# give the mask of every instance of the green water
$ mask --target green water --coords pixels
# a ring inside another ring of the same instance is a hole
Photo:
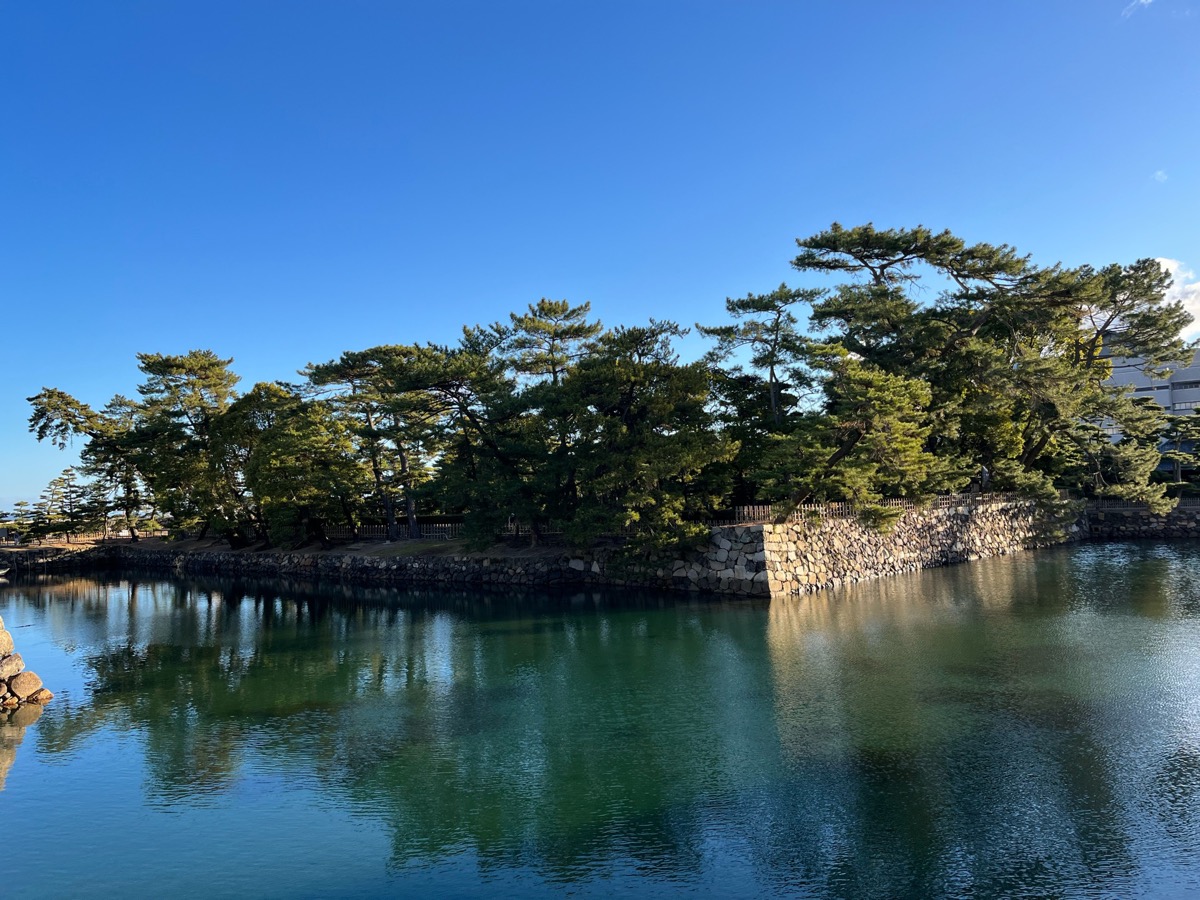
[[[37,721],[0,725],[0,811],[7,857],[3,894],[12,897],[439,896],[1187,897],[1200,891],[1200,550],[1181,543],[1089,546],[977,563],[782,602],[700,602],[683,595],[601,593],[511,596],[208,581],[61,580],[0,586],[0,611],[24,657],[58,695]]]

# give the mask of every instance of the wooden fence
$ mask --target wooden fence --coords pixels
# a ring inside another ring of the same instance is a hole
[[[902,499],[883,499],[874,505],[904,510],[942,509],[985,504],[1012,502],[1024,498],[1014,493],[964,493],[937,496],[925,502]],[[784,509],[782,505],[756,504],[736,507],[727,514],[706,520],[704,524],[711,526],[753,525],[775,522]],[[849,502],[806,503],[795,508],[787,517],[787,521],[797,522],[814,518],[852,518],[860,515],[861,507]],[[386,536],[386,525],[371,524],[352,529],[346,525],[326,528],[326,537],[336,541],[365,540],[383,540]],[[463,522],[420,523],[421,540],[453,540],[463,537]],[[1087,501],[1090,508],[1101,510],[1145,510],[1148,504],[1140,501],[1105,498],[1092,498]],[[82,543],[92,541],[127,538],[128,532],[109,531],[71,535],[72,541]],[[511,522],[500,530],[501,535],[511,536],[529,533],[528,528]],[[1179,498],[1178,507],[1184,509],[1200,509],[1200,497]],[[561,523],[552,523],[540,532],[544,535],[559,535],[563,531]],[[167,537],[168,530],[139,531],[141,537]],[[407,522],[399,522],[400,539],[408,539]],[[65,535],[53,535],[49,537],[65,540]]]
[[[326,536],[332,540],[380,540],[386,537],[386,525],[364,525],[355,530],[347,526],[336,526],[325,529]],[[447,540],[461,537],[464,525],[460,521],[451,523],[428,523],[420,525],[421,539],[428,540]],[[400,539],[409,539],[407,522],[399,522],[398,526]]]
[[[878,506],[906,510],[954,508],[960,506],[1007,502],[1020,499],[1019,495],[1012,493],[965,493],[937,496],[924,503],[903,499],[890,499],[879,501]],[[758,504],[735,507],[729,515],[704,520],[704,525],[715,526],[761,524],[776,521],[781,510],[780,505]],[[788,521],[802,521],[815,515],[828,518],[851,518],[860,515],[861,507],[850,502],[807,503],[794,509]],[[372,524],[353,529],[347,526],[332,526],[325,529],[326,536],[334,541],[381,540],[386,537],[386,525]],[[454,540],[462,537],[465,524],[461,522],[420,523],[421,540]],[[500,536],[529,535],[528,527],[516,522],[511,522],[500,529]],[[543,536],[562,535],[563,524],[551,522],[540,530]],[[409,540],[407,522],[398,522],[401,540]],[[622,534],[632,529],[621,529]]]
[[[960,494],[941,495],[924,502],[902,499],[883,499],[874,504],[881,507],[904,510],[945,509],[973,505],[1010,502],[1021,499],[1020,495],[1013,493],[964,493]],[[735,507],[731,515],[709,520],[708,525],[724,525],[761,524],[776,521],[787,507],[781,504],[761,504]],[[848,502],[805,503],[794,508],[786,521],[801,521],[816,516],[828,518],[850,518],[859,516],[862,509],[860,505]]]
[[[73,543],[85,543],[111,540],[128,539],[129,531],[111,530],[107,532],[100,531],[72,533],[69,540]],[[68,536],[64,533],[51,533],[33,539],[36,543],[43,543],[47,541],[61,541],[66,542]],[[151,538],[160,537],[167,537],[169,533],[166,529],[158,529],[154,530],[138,530],[139,537]],[[5,541],[17,543],[19,536],[15,530],[11,530],[7,538],[0,534],[0,543]]]
[[[1148,504],[1144,501],[1128,500],[1109,498],[1095,498],[1088,501],[1089,508],[1104,510],[1129,509],[1144,510],[1148,508]],[[1200,509],[1200,497],[1183,497],[1178,499],[1177,508],[1184,509]]]

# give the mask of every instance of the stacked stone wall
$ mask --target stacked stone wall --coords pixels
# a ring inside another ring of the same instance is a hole
[[[144,549],[128,545],[106,548],[108,560],[117,567],[196,574],[216,574],[233,576],[314,578],[383,583],[410,583],[483,584],[541,586],[588,583],[597,580],[600,564],[590,556],[567,556],[507,557],[476,554],[429,556],[385,557],[331,553],[314,554],[273,552],[243,553],[220,551],[176,551],[168,549]]]
[[[32,671],[27,671],[22,656],[16,651],[12,634],[4,626],[3,618],[0,618],[0,717],[7,717],[11,711],[25,704],[43,705],[53,698],[54,694],[44,687],[41,678]]]
[[[250,577],[328,579],[377,584],[424,584],[543,587],[591,585],[614,585],[746,595],[767,595],[767,578],[761,526],[725,526],[713,528],[710,547],[678,559],[668,558],[656,563],[633,565],[621,562],[611,549],[572,554],[527,556],[473,554],[384,557],[330,553],[317,554],[273,552],[183,551],[126,545],[110,546],[50,562],[49,570],[91,568],[99,564],[125,570]]]
[[[324,579],[377,584],[424,584],[543,587],[589,585],[620,585],[746,596],[764,596],[806,593],[839,584],[1014,552],[1019,549],[1078,539],[1086,530],[1028,501],[985,501],[958,506],[907,510],[887,532],[875,529],[852,516],[819,516],[785,524],[760,524],[714,527],[705,550],[632,568],[619,562],[610,548],[593,552],[532,555],[445,554],[388,557],[330,553],[192,551],[117,545],[58,560],[51,569],[90,567],[105,564],[126,570],[275,578]]]
[[[1189,506],[1177,508],[1165,514],[1154,514],[1144,507],[1118,508],[1095,508],[1088,511],[1088,523],[1090,536],[1095,539],[1108,540],[1147,538],[1200,538],[1200,508]]]
[[[852,517],[828,518],[763,526],[767,581],[771,595],[807,594],[836,585],[1011,553],[1023,549],[1079,540],[1087,533],[1071,509],[1052,510],[1027,501],[984,502],[954,507],[908,510],[886,531],[880,531]]]

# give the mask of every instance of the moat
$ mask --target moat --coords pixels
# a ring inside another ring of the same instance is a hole
[[[0,613],[28,661],[58,695],[39,717],[0,729],[0,803],[24,861],[8,868],[5,893],[14,896],[562,896],[1036,897],[1191,896],[1200,890],[1200,579],[1200,547],[1192,542],[1069,546],[901,576],[789,599],[700,599],[689,595],[608,590],[505,594],[192,579],[54,578],[0,585]]]

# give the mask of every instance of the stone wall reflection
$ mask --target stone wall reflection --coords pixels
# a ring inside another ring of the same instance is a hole
[[[35,723],[42,714],[43,706],[31,703],[14,709],[0,711],[0,791],[4,790],[7,778],[17,759],[18,750],[25,738],[27,728]]]
[[[1131,822],[1131,812],[1147,802],[1133,783],[1163,784],[1161,764],[1152,759],[1114,758],[1112,748],[1135,746],[1150,726],[1128,718],[1131,710],[1153,721],[1159,713],[1118,702],[1116,715],[1108,687],[1088,678],[1109,651],[1095,636],[1114,622],[1096,622],[1098,586],[1080,572],[1103,565],[1085,552],[987,561],[951,570],[915,574],[801,598],[772,600],[768,614],[768,634],[781,750],[802,802],[772,802],[771,842],[780,856],[798,860],[803,884],[820,884],[834,896],[863,896],[886,884],[886,895],[923,896],[971,894],[986,886],[1000,895],[1060,891],[1063,884],[1122,886],[1138,873],[1138,845],[1147,839]],[[1133,605],[1141,615],[1156,615],[1162,604],[1162,585],[1175,575],[1138,573],[1136,559],[1121,616]],[[1196,846],[1200,823],[1196,809],[1180,827],[1177,802],[1166,815],[1180,834],[1180,847]],[[1186,771],[1192,756],[1177,752],[1170,756],[1176,771]],[[1140,684],[1145,675],[1123,671],[1124,684]],[[1127,632],[1109,643],[1129,643]]]
[[[1148,841],[1179,855],[1200,848],[1200,703],[1200,673],[1188,661],[1200,611],[1184,565],[1141,551],[1119,558],[1086,549],[992,560],[764,604],[590,591],[554,595],[336,588],[208,580],[106,584],[82,580],[29,585],[15,602],[38,606],[61,641],[76,645],[89,674],[88,695],[54,707],[32,733],[41,752],[69,754],[88,742],[134,733],[144,749],[148,803],[164,808],[228,797],[261,775],[310,790],[391,830],[393,867],[427,864],[469,852],[483,872],[530,867],[563,886],[617,864],[688,886],[714,866],[741,867],[762,891],[846,897],[1069,893],[1063,886],[1127,895]],[[1163,622],[1184,622],[1183,639],[1163,641]]]

